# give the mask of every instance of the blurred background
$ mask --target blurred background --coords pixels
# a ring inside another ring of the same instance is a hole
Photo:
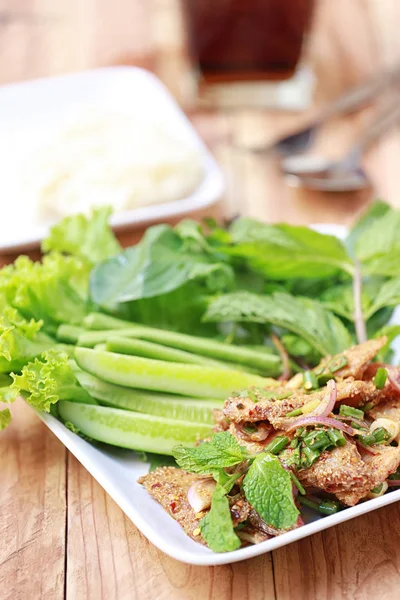
[[[243,147],[266,145],[307,122],[319,107],[339,96],[346,90],[381,72],[400,58],[400,37],[398,33],[400,5],[397,0],[272,0],[244,2],[232,0],[125,0],[113,1],[51,0],[3,0],[0,4],[0,84],[106,66],[135,65],[150,70],[160,78],[185,111],[223,170],[227,186],[223,201],[223,214],[228,217],[240,212],[271,221],[289,220],[292,224],[324,221],[348,223],[372,197],[378,196],[395,205],[399,204],[398,161],[400,139],[396,123],[371,148],[362,160],[372,185],[359,191],[333,193],[294,188],[288,185],[274,156],[246,151]],[[315,145],[319,152],[333,158],[341,157],[371,119],[377,102],[352,115],[331,120],[322,128]],[[278,101],[274,86],[296,80],[284,102]],[[237,82],[251,84],[255,80],[264,83],[267,91],[264,96],[257,87],[245,93],[234,86]],[[215,92],[215,84],[222,84],[222,92]]]

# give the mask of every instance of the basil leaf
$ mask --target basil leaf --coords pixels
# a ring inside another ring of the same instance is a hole
[[[349,333],[341,321],[318,301],[300,297],[296,297],[283,293],[275,293],[269,296],[263,296],[245,292],[237,292],[219,296],[211,302],[203,319],[208,322],[244,322],[269,323],[286,329],[300,336],[323,355],[328,354],[337,354],[351,345],[352,341]]]
[[[229,502],[226,497],[226,493],[223,487],[218,484],[213,494],[210,511],[207,514],[200,522],[200,527],[202,535],[210,549],[216,552],[223,552],[236,550],[240,547],[241,543],[234,530],[230,511]]]
[[[199,279],[206,280],[208,288],[212,291],[227,289],[233,286],[233,270],[227,263],[213,261],[205,252],[194,252],[178,234],[169,225],[159,225],[148,229],[143,238],[139,243],[107,261],[95,267],[91,276],[91,296],[93,301],[101,306],[112,307],[125,302],[162,295],[177,289],[192,280]]]
[[[269,525],[282,530],[288,529],[296,523],[299,513],[293,499],[292,482],[289,472],[283,468],[278,458],[269,454],[263,453],[255,459],[243,481],[243,489],[248,500],[263,520]]]
[[[285,225],[271,225],[247,218],[235,220],[230,230],[232,238],[233,246],[225,250],[230,254],[243,259],[254,269],[271,278],[277,279],[306,278],[323,278],[330,277],[343,270],[351,275],[354,269],[353,265],[341,241],[335,237],[321,234],[306,227]]]
[[[354,225],[346,239],[345,244],[351,257],[355,255],[355,247],[359,239],[377,219],[383,216],[391,210],[390,206],[386,203],[382,201],[375,201]]]
[[[359,236],[355,245],[355,252],[362,265],[362,269],[364,273],[378,273],[381,275],[393,275],[400,274],[400,238],[398,234],[400,223],[400,212],[389,209],[381,216],[372,220],[370,226],[365,229]]]
[[[379,290],[376,295],[371,305],[364,313],[365,318],[368,319],[379,310],[386,307],[396,307],[400,302],[400,277],[398,277],[387,281],[381,285]]]

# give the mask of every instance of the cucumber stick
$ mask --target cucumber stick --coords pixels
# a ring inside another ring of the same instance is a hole
[[[173,447],[179,444],[193,446],[198,440],[210,436],[213,430],[209,424],[193,423],[157,417],[109,407],[80,404],[67,401],[59,401],[58,406],[59,414],[63,421],[72,423],[81,433],[95,440],[116,446],[130,449],[171,455]]]
[[[75,374],[81,386],[94,398],[104,405],[168,418],[203,423],[214,423],[212,415],[213,408],[222,407],[223,400],[196,399],[132,389],[105,382],[77,368]]]
[[[75,350],[75,358],[78,365],[81,369],[106,381],[127,387],[158,391],[196,397],[224,399],[234,391],[252,386],[263,387],[276,383],[270,380],[254,375],[226,369],[219,369],[197,365],[161,361],[151,359],[108,352],[104,352],[78,347]]]

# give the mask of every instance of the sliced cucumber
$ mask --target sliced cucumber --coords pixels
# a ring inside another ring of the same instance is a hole
[[[105,382],[77,368],[75,373],[80,385],[94,398],[104,405],[168,418],[201,423],[214,423],[212,415],[213,408],[221,407],[224,401],[217,399],[196,399],[132,389]]]
[[[136,450],[172,455],[172,449],[178,444],[193,446],[198,440],[209,436],[212,431],[210,425],[169,419],[147,415],[119,409],[100,406],[87,405],[61,400],[58,404],[59,415],[64,421],[72,423],[81,433],[95,440],[116,446]]]
[[[75,358],[80,368],[108,382],[124,386],[148,390],[152,390],[201,398],[216,398],[225,399],[234,391],[253,386],[264,387],[272,382],[259,376],[239,372],[196,365],[161,361],[139,357],[118,354],[110,352],[104,352],[78,347],[75,351]]]

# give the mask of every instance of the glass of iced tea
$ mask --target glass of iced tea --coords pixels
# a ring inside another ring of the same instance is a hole
[[[263,105],[290,104],[290,98],[294,108],[307,104],[311,97],[309,88],[312,81],[312,76],[299,68],[303,52],[304,42],[311,20],[315,0],[182,0],[185,17],[189,50],[197,76],[198,90],[207,96],[218,94],[221,99],[236,101],[245,99],[245,89],[249,90],[248,97]]]

